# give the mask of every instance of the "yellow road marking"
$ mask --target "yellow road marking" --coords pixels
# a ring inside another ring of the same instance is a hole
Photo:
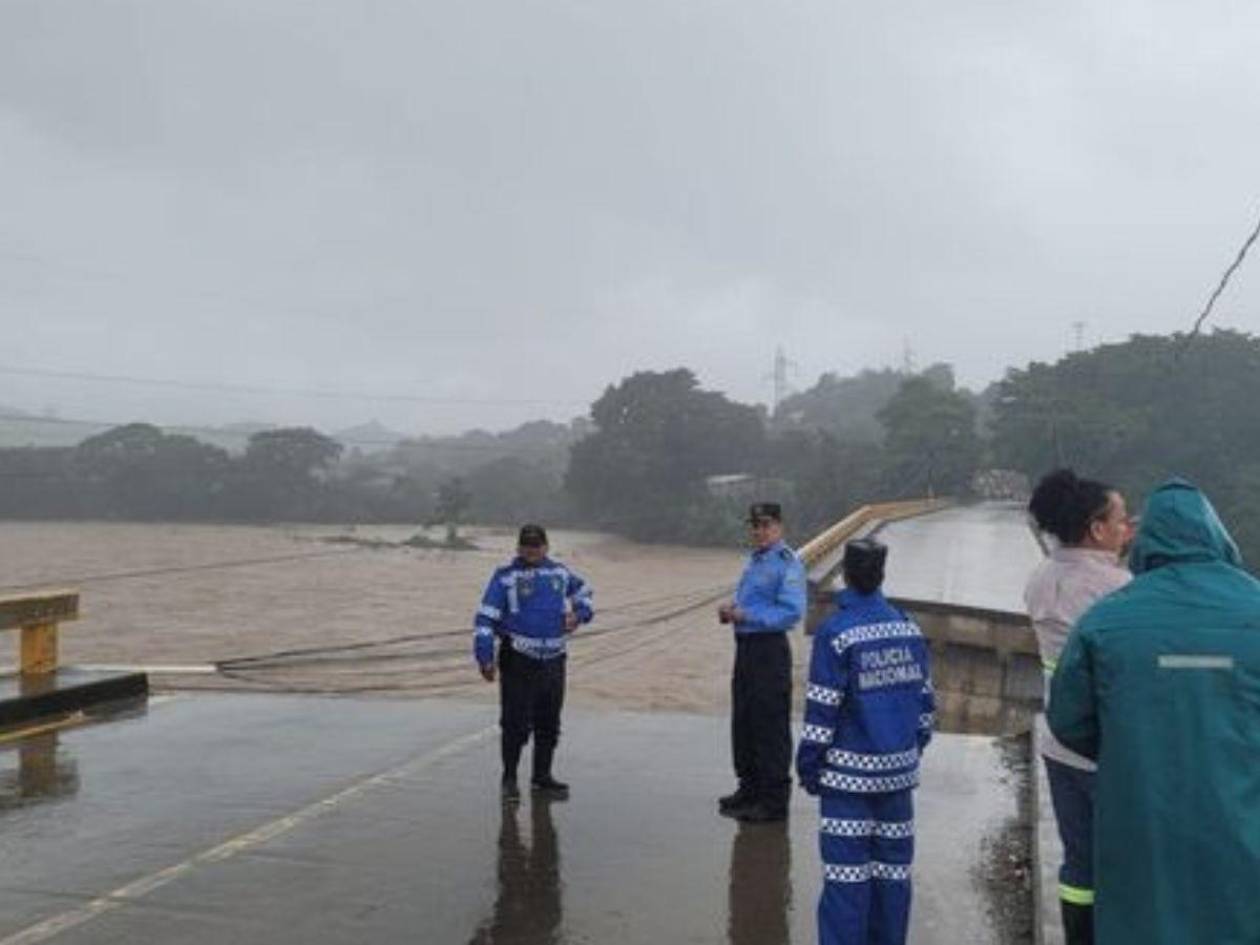
[[[274,839],[372,789],[417,772],[449,756],[460,752],[498,732],[496,727],[488,727],[455,740],[390,770],[373,775],[323,799],[199,853],[183,861],[135,880],[83,905],[47,919],[0,940],[0,945],[36,945],[100,916],[132,903],[204,865],[223,862],[245,851]]]

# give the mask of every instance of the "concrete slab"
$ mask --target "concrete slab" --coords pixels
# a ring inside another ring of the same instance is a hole
[[[776,945],[814,941],[814,907],[820,884],[814,801],[798,796],[788,825],[743,826],[716,816],[713,799],[730,787],[726,721],[698,715],[569,712],[557,768],[575,787],[568,803],[529,802],[505,810],[497,799],[494,707],[427,701],[392,702],[287,697],[206,695],[174,698],[126,721],[64,732],[0,755],[0,895],[0,944],[135,942],[353,943],[408,940],[429,943],[708,943]],[[988,738],[942,735],[928,752],[918,806],[919,850],[912,940],[920,945],[998,942],[984,880],[988,841],[1019,817],[1018,788]],[[46,777],[24,780],[22,767],[40,764]]]

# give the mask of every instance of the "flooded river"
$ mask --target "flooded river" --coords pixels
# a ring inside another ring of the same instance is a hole
[[[429,695],[446,694],[491,698],[495,693],[476,675],[470,656],[472,614],[492,569],[510,557],[516,532],[505,529],[469,529],[478,551],[454,552],[401,547],[415,526],[239,526],[78,523],[0,523],[0,583],[7,592],[38,587],[78,587],[83,618],[62,633],[63,662],[160,666],[225,663],[225,672],[213,675],[153,674],[158,687]],[[630,708],[721,712],[727,704],[732,647],[729,632],[715,622],[716,598],[730,592],[741,566],[742,552],[641,545],[599,533],[554,531],[552,554],[585,576],[596,589],[597,620],[577,632],[571,649],[570,696],[574,702]]]

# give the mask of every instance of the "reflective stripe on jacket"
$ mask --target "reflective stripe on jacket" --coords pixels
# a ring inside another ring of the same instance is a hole
[[[837,596],[839,611],[818,628],[813,643],[802,733],[796,761],[799,779],[810,793],[883,793],[916,787],[920,753],[931,738],[935,707],[926,642],[916,624],[889,603],[879,591],[865,596],[847,588]]]

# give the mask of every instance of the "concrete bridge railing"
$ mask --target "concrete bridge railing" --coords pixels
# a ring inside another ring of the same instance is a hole
[[[1035,637],[1026,614],[893,597],[891,601],[909,614],[919,625],[931,648],[932,672],[937,698],[937,725],[941,731],[972,734],[1020,734],[1030,730],[1043,702],[1043,675]]]
[[[945,508],[952,504],[951,499],[917,499],[911,500],[863,505],[797,549],[813,580],[815,570],[837,551],[843,543],[864,530],[884,523],[925,514]],[[835,568],[827,568],[829,573],[819,576],[823,581],[833,573]]]
[[[20,632],[19,653],[19,671],[23,677],[47,675],[56,672],[58,665],[59,623],[77,619],[79,615],[79,592],[72,590],[50,590],[39,592],[0,596],[0,630],[16,629]]]
[[[107,672],[59,665],[59,629],[62,622],[79,619],[79,591],[59,589],[0,596],[0,630],[16,630],[20,633],[18,673],[0,673],[0,744],[32,734],[74,724],[103,704],[135,703],[148,695],[148,675],[139,671]]]
[[[917,622],[930,643],[938,705],[938,725],[943,731],[984,734],[1014,734],[1028,731],[1042,704],[1043,680],[1035,637],[1026,614],[973,606],[949,600],[926,600],[896,596],[896,587],[890,587],[891,600]],[[809,572],[809,610],[805,626],[809,633],[834,610],[833,591],[839,570],[842,543],[896,521],[931,514],[955,505],[950,499],[924,499],[868,505],[857,509],[799,549]]]

